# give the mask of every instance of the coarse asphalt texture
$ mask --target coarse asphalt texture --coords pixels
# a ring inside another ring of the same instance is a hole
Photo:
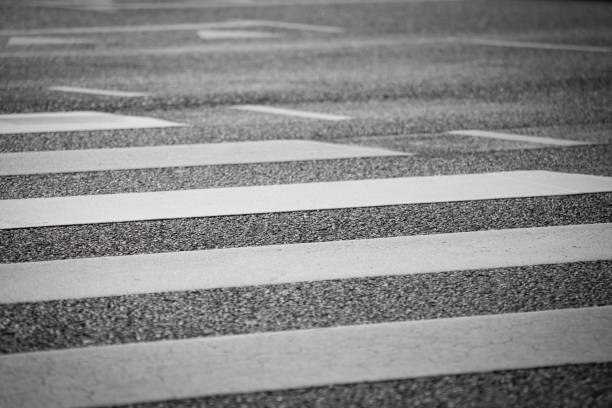
[[[86,110],[159,118],[187,125],[175,128],[15,134],[0,134],[0,153],[281,139],[302,139],[380,147],[413,154],[408,156],[127,170],[0,177],[0,199],[10,199],[454,174],[518,170],[547,170],[612,177],[612,3],[594,1],[502,0],[314,2],[291,0],[282,5],[260,0],[240,6],[208,0],[210,7],[101,11],[34,1],[0,0],[0,114]],[[612,305],[612,261],[587,262],[330,281],[0,305],[0,354],[175,339],[410,320]],[[0,231],[0,263],[4,263],[454,232],[612,222],[612,192],[581,195],[426,204],[4,230]],[[562,407],[612,406],[612,364],[601,363],[328,386],[135,404],[140,407],[405,407]],[[32,29],[152,25],[221,22],[238,19],[291,22],[341,28],[335,33],[268,27],[278,38],[202,41],[193,29],[75,34],[93,44],[61,45],[10,45],[10,38]],[[447,134],[464,128],[583,141],[589,144],[568,147]],[[352,120],[332,122],[235,110],[232,105],[255,104],[350,116]],[[473,39],[610,47],[611,53],[497,46],[469,42]],[[52,91],[54,85],[150,93],[145,97],[125,98]]]

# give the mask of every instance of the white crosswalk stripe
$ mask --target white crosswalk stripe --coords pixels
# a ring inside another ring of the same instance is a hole
[[[77,111],[73,112],[33,113],[11,114],[0,114],[0,134],[14,134],[48,132],[86,131],[99,130],[177,127],[185,125],[164,120],[153,118],[84,111]]]
[[[359,157],[408,155],[407,154],[383,149],[350,145],[343,145],[311,141],[293,140],[276,140],[268,141],[182,145],[76,150],[26,152],[0,154],[0,175],[8,175],[75,172],[169,167],[215,165],[224,164],[253,163],[307,160],[320,160]]]
[[[61,197],[0,200],[0,229],[86,224],[246,214],[252,214],[410,204],[543,196],[580,194],[612,191],[612,177],[591,176],[540,171],[518,171],[512,172],[405,178],[358,180],[350,181],[221,188]]]
[[[0,303],[24,302],[200,289],[368,277],[380,275],[400,275],[530,265],[593,261],[612,259],[612,223],[472,232],[315,243],[268,246],[82,259],[5,264],[0,264]]]
[[[59,350],[48,349],[0,355],[0,406],[98,406],[364,382],[608,362],[612,361],[612,306],[606,306],[342,326],[105,345]],[[612,223],[476,231],[190,251],[130,255],[7,263],[0,264],[0,308],[49,301],[257,286],[492,269],[499,268],[612,260]],[[612,177],[545,171],[518,171],[218,188],[0,200],[0,229],[11,229],[205,217],[415,204],[575,195],[612,191]],[[209,144],[5,153],[0,154],[1,176],[130,169],[350,158],[406,156],[386,149],[296,140],[279,140]],[[91,112],[0,115],[0,134],[185,126],[160,119]],[[273,112],[268,107],[236,106],[241,109],[333,120],[350,118],[299,111]]]
[[[572,364],[606,362],[612,360],[612,306],[589,308],[392,323],[208,338],[142,343],[68,350],[25,353],[0,357],[0,400],[3,406],[45,407],[50,406],[94,406],[234,393],[262,391],[333,384],[479,372]]]
[[[589,144],[587,142],[571,140],[537,136],[531,136],[515,134],[477,130],[459,130],[447,132],[449,134],[470,136],[516,141],[521,142],[525,142],[563,146],[571,146]]]

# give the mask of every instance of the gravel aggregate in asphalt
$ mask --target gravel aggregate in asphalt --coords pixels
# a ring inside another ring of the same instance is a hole
[[[493,172],[519,170],[544,170],[605,176],[612,176],[611,145],[576,146],[561,148],[549,148],[535,147],[528,150],[472,152],[466,153],[447,151],[443,153],[429,149],[414,156],[305,161],[149,169],[11,176],[0,177],[0,199],[7,199],[135,192],[297,183],[354,180],[370,178],[408,177]],[[405,140],[394,141],[392,147],[382,143],[365,143],[369,145],[411,151],[412,137]]]
[[[612,222],[612,193],[599,194],[443,203],[310,211],[135,222],[4,230],[0,231],[0,259],[1,263],[177,251],[338,240],[512,228]]]
[[[4,28],[55,27],[154,24],[161,24],[223,20],[240,18],[265,19],[288,21],[296,20],[305,23],[341,26],[352,32],[375,33],[383,32],[432,33],[441,32],[460,33],[475,33],[488,32],[501,33],[517,31],[531,32],[544,31],[608,28],[608,17],[612,12],[612,7],[600,2],[565,2],[561,5],[557,2],[545,1],[535,2],[527,7],[521,2],[502,2],[489,12],[486,19],[482,19],[482,11],[490,5],[487,0],[464,1],[420,2],[404,1],[349,5],[319,4],[304,5],[287,3],[285,7],[223,7],[199,9],[180,9],[144,11],[140,10],[117,13],[100,13],[84,12],[67,8],[39,7],[22,7],[24,0],[3,0],[0,22]]]
[[[475,129],[508,130],[527,127],[572,126],[591,127],[595,125],[610,127],[610,113],[606,108],[596,109],[588,108],[588,104],[598,106],[607,104],[610,96],[594,94],[567,95],[556,100],[497,102],[486,102],[449,98],[426,101],[412,101],[405,99],[393,101],[374,101],[353,104],[341,103],[292,105],[289,107],[305,110],[349,115],[356,119],[338,122],[319,121],[233,110],[226,107],[208,108],[187,108],[183,110],[121,111],[122,114],[148,116],[191,125],[184,128],[142,129],[107,131],[21,134],[15,135],[0,135],[0,152],[97,148],[255,140],[296,139],[309,139],[346,142],[355,138],[398,135],[433,134],[450,130]],[[480,149],[518,147],[522,145],[481,138],[470,143],[473,147],[476,142]],[[460,144],[458,150],[470,150],[474,148]],[[429,146],[422,146],[418,151],[426,151]],[[431,149],[441,148],[435,145]]]
[[[461,43],[461,37],[610,47],[612,4],[604,2],[542,1],[502,1],[474,0],[341,5],[288,5],[128,11],[106,13],[29,5],[33,0],[3,0],[0,9],[1,29],[184,23],[239,19],[284,21],[343,27],[344,34],[328,34],[278,30],[281,39],[237,43],[201,41],[194,31],[79,36],[96,39],[99,45],[79,47],[7,47],[8,35],[0,37],[0,113],[90,110],[155,117],[185,123],[185,128],[0,135],[0,152],[119,147],[254,140],[301,139],[380,146],[415,154],[409,157],[351,159],[0,177],[0,199],[149,191],[536,169],[612,176],[612,110],[612,53],[510,48]],[[583,307],[612,304],[611,260],[603,261],[359,279],[0,305],[0,354],[182,338],[378,322]],[[6,230],[0,231],[0,263],[102,256],[511,228],[612,222],[612,193],[397,206]],[[139,404],[143,407],[184,406],[223,407],[371,407],[375,406],[474,407],[612,406],[612,364],[605,363],[342,385]],[[590,141],[599,144],[563,148],[445,134],[445,130],[478,129]],[[231,110],[230,105],[251,103],[352,116],[353,120],[334,123]],[[60,85],[153,93],[146,98],[114,98],[53,92],[47,87]]]
[[[481,270],[324,281],[178,292],[0,305],[0,351],[6,353],[161,340],[312,328],[438,318],[521,312],[606,305],[612,301],[612,261],[602,261]]]
[[[535,148],[527,150],[475,152],[466,153],[446,152],[442,154],[433,150],[414,156],[398,156],[349,159],[267,163],[150,169],[12,176],[0,177],[0,199],[15,199],[24,198],[156,191],[224,187],[353,180],[372,178],[388,178],[493,172],[519,170],[544,170],[607,176],[612,176],[612,145],[577,146],[561,148]],[[404,150],[394,144],[394,150]],[[411,150],[408,142],[406,150]]]
[[[612,142],[612,128],[607,124],[597,124],[599,125],[583,126],[560,126],[538,127],[532,127],[512,129],[512,133],[537,136],[552,137],[562,139],[588,141],[594,143],[608,144]]]
[[[574,68],[540,77],[547,64],[551,64],[552,55],[540,64],[532,67],[515,67],[516,73],[506,75],[502,67],[508,64],[508,57],[503,53],[496,64],[500,68],[489,68],[482,72],[470,66],[463,68],[466,72],[454,72],[457,68],[468,63],[460,51],[456,61],[439,63],[440,67],[428,70],[425,63],[408,65],[407,59],[420,57],[405,51],[404,59],[398,59],[394,66],[382,68],[375,66],[356,71],[363,55],[359,54],[345,60],[346,70],[334,66],[340,63],[335,53],[329,62],[330,66],[312,70],[302,78],[292,76],[293,71],[308,63],[279,72],[270,72],[263,61],[261,78],[245,83],[246,73],[237,72],[226,78],[217,78],[208,71],[217,72],[212,68],[186,74],[178,81],[172,72],[152,78],[153,83],[143,83],[137,72],[129,74],[135,78],[128,83],[119,83],[108,78],[114,70],[110,66],[108,75],[101,74],[101,78],[94,82],[83,83],[61,77],[43,82],[31,82],[40,72],[29,73],[25,78],[14,82],[4,93],[0,112],[4,113],[77,110],[128,111],[144,110],[148,112],[180,110],[239,104],[265,104],[276,105],[309,103],[330,104],[326,111],[332,112],[343,109],[342,103],[369,103],[368,110],[380,104],[390,111],[400,109],[409,101],[415,104],[447,98],[461,100],[444,108],[450,112],[445,116],[452,116],[453,111],[464,110],[470,105],[469,113],[476,114],[477,102],[503,104],[521,103],[513,108],[521,110],[524,115],[532,112],[521,126],[537,126],[546,120],[545,114],[555,120],[564,119],[559,110],[569,115],[561,124],[573,119],[582,121],[598,113],[592,107],[599,106],[608,112],[605,101],[610,99],[610,79],[608,74],[612,63],[610,57],[603,57],[586,67],[590,57],[575,56]],[[113,98],[48,91],[47,86],[80,86],[116,90],[147,91],[157,95],[145,98]],[[159,69],[157,60],[146,60],[139,71]],[[3,62],[9,75],[14,70],[22,70],[23,63],[17,65]],[[200,63],[194,57],[184,63],[189,66]],[[73,76],[91,75],[84,67],[85,72],[75,72]],[[85,67],[97,66],[101,64],[92,60]],[[387,69],[388,73],[372,74]],[[413,108],[403,113],[410,116]],[[545,110],[547,104],[549,112],[533,112]],[[229,61],[235,65],[240,61]],[[549,119],[549,124],[557,124]],[[367,57],[380,58],[376,55]],[[75,64],[68,60],[70,66]]]

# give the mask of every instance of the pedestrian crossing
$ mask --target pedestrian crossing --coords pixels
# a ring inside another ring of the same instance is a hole
[[[538,171],[518,171],[510,172],[441,176],[376,179],[260,186],[234,187],[169,191],[16,199],[0,201],[0,229],[125,222],[134,221],[285,212],[443,202],[580,194],[612,191],[612,178],[608,177]]]
[[[0,373],[2,400],[7,406],[45,407],[50,405],[88,407],[213,395],[308,387],[320,385],[456,374],[568,364],[608,362],[612,351],[612,306],[602,307],[379,324],[171,341],[166,341],[66,350],[25,353],[0,357],[4,369]]]
[[[348,158],[384,156],[402,156],[410,154],[377,148],[297,140],[274,140],[270,141],[213,143],[209,144],[175,145],[140,147],[26,152],[0,154],[0,175],[16,175],[134,169],[197,166],[250,163],[281,162],[307,160],[324,160]]]
[[[27,113],[11,114],[0,114],[0,134],[11,134],[82,131],[129,129],[137,129],[179,127],[184,125],[160,119],[136,116],[130,116],[100,112],[82,111],[75,111],[71,112]]]
[[[0,264],[0,303],[27,302],[176,291],[290,283],[342,279],[400,275],[561,263],[611,260],[612,224],[587,224],[566,226],[512,229],[368,239],[178,252],[5,264]]]
[[[0,406],[100,406],[364,382],[608,362],[612,361],[612,323],[610,306],[577,308],[311,328],[301,328],[272,332],[132,342],[57,350],[49,349],[0,354]],[[66,300],[282,284],[467,271],[512,267],[612,260],[612,224],[602,223],[476,231],[219,249],[8,263],[0,264],[0,311],[5,307]],[[176,219],[398,205],[563,196],[612,192],[612,177],[535,170],[322,182],[0,200],[0,230],[43,227]],[[277,140],[63,151],[16,152],[0,154],[0,176],[115,170],[372,157],[392,157],[406,154],[378,148],[307,141]],[[0,115],[0,134],[139,128],[188,126],[159,119],[94,112]]]

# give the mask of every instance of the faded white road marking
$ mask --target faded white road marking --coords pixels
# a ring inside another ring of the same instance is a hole
[[[527,197],[591,193],[612,191],[612,177],[560,173],[544,171],[516,171],[510,172],[403,178],[358,180],[348,181],[204,189],[62,197],[0,200],[0,229],[37,227],[59,225],[85,224],[196,217],[345,208],[391,205]]]
[[[255,27],[272,28],[303,31],[310,31],[328,33],[341,33],[345,31],[344,29],[337,27],[308,24],[287,22],[266,20],[232,20],[231,23],[237,27]]]
[[[55,173],[169,167],[214,165],[225,164],[334,159],[357,157],[388,156],[408,155],[405,153],[376,148],[298,140],[276,140],[272,141],[261,141],[143,147],[25,152],[0,154],[0,175],[9,175]]]
[[[516,134],[496,132],[480,130],[459,130],[455,131],[449,131],[448,134],[472,136],[514,141],[525,142],[563,146],[583,145],[591,143],[582,141],[578,141],[545,137],[521,135]]]
[[[397,46],[420,46],[430,44],[442,44],[448,42],[442,38],[407,38],[403,36],[391,36],[382,38],[361,38],[357,39],[343,38],[337,38],[320,41],[305,40],[288,42],[279,42],[260,44],[256,43],[242,44],[208,44],[204,45],[140,48],[103,49],[91,50],[16,51],[0,53],[0,58],[29,58],[48,57],[57,58],[64,57],[68,58],[95,57],[121,57],[144,56],[166,56],[190,54],[206,54],[265,53],[307,51],[334,50],[348,48],[390,47]]]
[[[247,7],[295,6],[298,5],[341,5],[366,4],[419,3],[452,2],[464,0],[294,0],[290,2],[283,0],[269,0],[263,1],[241,0],[224,0],[208,2],[189,0],[184,0],[164,2],[150,2],[122,3],[112,2],[106,5],[84,4],[80,6],[74,2],[65,1],[36,3],[38,6],[80,9],[87,11],[95,11],[112,12],[122,10],[150,10],[183,9],[218,8]]]
[[[50,90],[69,93],[74,93],[87,94],[107,96],[122,97],[141,97],[148,96],[151,94],[144,92],[128,92],[124,91],[108,90],[92,88],[87,88],[67,86],[54,86],[49,88]]]
[[[197,251],[5,264],[0,264],[0,303],[32,302],[76,298],[97,297],[271,284],[426,273],[547,264],[604,260],[612,259],[612,224],[591,224],[566,226],[485,231],[329,242],[220,249]]]
[[[273,114],[291,116],[313,119],[336,121],[348,120],[352,117],[313,112],[289,109],[272,107],[261,105],[236,105],[231,107],[235,109],[255,112]]]
[[[202,29],[244,27],[244,23],[236,23],[233,21],[225,21],[221,22],[185,23],[173,24],[151,25],[110,26],[64,27],[15,30],[10,29],[6,30],[0,30],[0,35],[46,35],[69,34],[98,34],[121,33],[161,32],[170,31],[192,31]]]
[[[156,128],[186,126],[185,125],[154,118],[135,116],[129,116],[99,112],[85,111],[74,111],[72,112],[54,112],[36,113],[4,114],[0,115],[0,134],[10,134],[52,132],[82,131],[97,130],[145,128]]]
[[[607,53],[612,52],[612,47],[567,44],[547,43],[542,42],[520,41],[500,40],[476,38],[462,38],[460,39],[455,39],[455,41],[472,44],[481,45],[502,47],[523,48],[554,50],[569,51],[592,52]]]
[[[246,39],[269,38],[273,38],[280,37],[280,34],[276,33],[260,31],[236,30],[199,30],[197,33],[198,37],[205,40],[233,39]]]
[[[30,36],[14,36],[10,37],[6,45],[10,47],[11,46],[22,46],[45,45],[67,45],[90,44],[94,44],[97,42],[92,39],[77,38],[71,37],[52,37]]]
[[[47,0],[47,2],[33,3],[32,6],[39,6],[63,8],[69,9],[90,11],[94,11],[112,13],[118,10],[119,4],[114,0],[58,0]]]
[[[147,2],[140,1],[136,3],[126,3],[115,0],[48,0],[44,2],[37,2],[31,5],[40,7],[61,8],[86,11],[109,12],[116,12],[122,10],[148,10],[198,8],[215,8],[223,6],[223,3],[229,5],[233,4],[246,6],[252,3],[252,0],[225,0],[216,2],[187,0],[182,0],[166,2]]]
[[[303,31],[311,31],[337,33],[345,31],[341,28],[337,27],[268,20],[244,20],[238,19],[216,22],[188,23],[149,25],[107,26],[66,27],[31,29],[12,29],[0,30],[0,35],[5,36],[22,35],[20,36],[37,35],[83,34],[133,33],[140,32],[190,31],[212,29],[253,28],[278,28]]]
[[[198,338],[0,355],[0,405],[15,407],[81,406],[86,407],[113,405],[224,394],[243,393],[340,384],[533,368],[576,364],[612,362],[612,306],[423,320],[215,337]]]

